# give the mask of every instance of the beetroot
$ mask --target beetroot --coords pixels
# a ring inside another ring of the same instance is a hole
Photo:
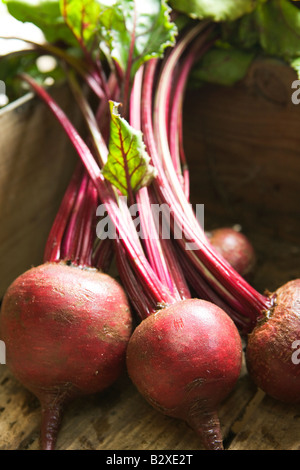
[[[248,372],[254,381],[261,389],[274,398],[284,402],[293,403],[300,403],[300,368],[295,345],[299,350],[300,328],[300,278],[289,282],[275,291],[275,305],[263,322],[259,323],[251,333],[248,338],[248,342],[246,350],[246,360]]]
[[[99,197],[105,206],[116,231],[115,245],[120,278],[128,293],[131,303],[142,321],[129,341],[127,360],[129,375],[140,391],[154,407],[172,416],[186,420],[198,433],[205,448],[218,450],[223,448],[217,411],[218,405],[232,389],[239,375],[242,355],[241,342],[237,326],[243,334],[252,330],[265,311],[270,311],[274,306],[274,295],[261,295],[224,259],[207,239],[186,197],[186,186],[175,170],[169,146],[168,115],[175,69],[187,71],[193,61],[211,42],[206,43],[211,30],[201,37],[206,24],[201,24],[183,34],[177,45],[161,63],[158,59],[153,59],[140,69],[131,91],[129,123],[136,129],[142,129],[146,149],[157,172],[152,184],[133,191],[128,182],[130,204],[137,201],[139,207],[141,231],[144,235],[142,244],[138,238],[134,218],[123,199],[118,197],[101,170],[107,151],[100,146],[98,157],[100,168],[87,146],[58,106],[42,88],[31,80],[27,80],[48,106],[65,130],[98,192]],[[163,204],[170,214],[170,240],[162,236],[162,222],[155,225],[149,203]],[[126,136],[118,132],[117,148],[121,149],[123,162],[128,163],[123,144]],[[191,300],[187,279],[200,297],[205,296],[205,300]],[[180,101],[184,87],[179,88],[177,112],[181,112]],[[188,61],[188,67],[178,67],[179,59]],[[95,123],[88,121],[92,130]],[[95,141],[98,136],[91,131]]]
[[[152,406],[164,414],[184,420],[191,426],[200,437],[205,448],[209,450],[222,450],[223,446],[217,410],[219,404],[232,390],[239,376],[242,357],[242,348],[240,336],[232,320],[221,309],[210,302],[197,299],[188,299],[172,305],[151,315],[140,323],[133,333],[129,342],[127,352],[127,367],[129,375],[139,391]]]
[[[256,257],[254,249],[248,238],[241,232],[231,227],[222,227],[206,232],[206,234],[210,242],[213,246],[230,264],[241,276],[246,277],[253,272],[256,261]]]
[[[126,295],[120,285],[111,277],[94,269],[72,266],[62,263],[48,263],[31,269],[20,276],[10,285],[4,297],[1,310],[1,336],[6,345],[8,367],[22,384],[37,396],[42,406],[42,449],[54,449],[63,409],[68,402],[78,396],[99,392],[110,385],[117,379],[125,364],[125,354],[127,343],[131,333],[131,316]]]

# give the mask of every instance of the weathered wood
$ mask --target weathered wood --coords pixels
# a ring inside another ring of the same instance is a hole
[[[5,110],[0,111],[0,248],[1,267],[0,272],[0,297],[2,297],[9,284],[21,273],[32,266],[41,262],[45,244],[50,228],[65,188],[70,177],[75,160],[75,155],[68,140],[53,117],[40,100],[29,95],[15,102]],[[55,91],[55,96],[68,114],[72,110],[71,117],[74,123],[79,124],[79,112],[74,113],[73,101],[68,91],[64,88]]]
[[[277,402],[266,396],[260,402],[261,392],[259,392],[253,399],[253,407],[250,412],[245,421],[241,420],[236,427],[236,434],[229,448],[231,450],[300,450],[299,434],[300,424],[299,406],[288,405]],[[245,414],[248,412],[246,408]]]
[[[78,450],[162,450],[166,449],[181,450],[194,450],[201,449],[198,439],[185,423],[165,416],[152,409],[138,393],[125,374],[108,390],[99,394],[78,399],[71,404],[66,410],[56,449]],[[40,410],[38,401],[17,382],[7,370],[2,366],[0,370],[3,390],[0,396],[1,419],[0,424],[0,448],[7,450],[22,449],[35,450],[39,449]],[[224,436],[228,435],[230,427],[241,413],[255,391],[254,387],[250,385],[247,377],[243,373],[240,380],[240,384],[224,403],[220,410],[220,419]]]
[[[300,145],[300,105],[294,105],[291,98],[293,90],[291,86],[296,77],[293,71],[278,61],[256,61],[250,70],[246,80],[233,87],[208,85],[194,92],[188,91],[185,102],[184,141],[189,164],[193,191],[193,202],[205,203],[205,213],[217,218],[216,222],[239,223],[248,231],[258,227],[271,236],[290,241],[299,245],[300,214],[299,198],[300,194],[299,173]]]

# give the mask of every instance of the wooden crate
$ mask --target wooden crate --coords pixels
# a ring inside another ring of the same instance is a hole
[[[0,111],[0,218],[1,222],[0,237],[0,257],[1,261],[0,278],[0,297],[2,297],[9,284],[23,271],[40,262],[42,258],[46,239],[75,162],[75,154],[59,126],[40,100],[29,94]],[[55,91],[55,97],[60,101],[63,108],[69,113],[74,105],[69,92],[64,87]],[[80,124],[79,113],[75,114],[72,109],[72,118],[76,124]]]
[[[291,102],[291,83],[296,77],[292,71],[279,62],[258,62],[250,70],[246,80],[231,88],[209,85],[195,92],[188,91],[185,103],[185,146],[190,167],[192,202],[205,203],[205,229],[226,225],[240,224],[255,246],[258,258],[257,270],[251,282],[258,290],[273,289],[293,278],[300,277],[300,207],[299,203],[300,145],[300,108]],[[21,104],[0,115],[1,133],[0,209],[1,217],[0,241],[1,259],[0,284],[2,294],[10,281],[23,270],[41,261],[44,243],[74,163],[74,154],[52,119],[37,100],[25,98]],[[162,415],[151,408],[137,392],[125,373],[109,390],[93,396],[76,400],[66,411],[57,445],[57,450],[160,450],[191,451],[201,449],[197,437],[184,423]],[[300,418],[299,407],[278,403],[256,388],[243,368],[237,387],[220,407],[220,417],[226,450],[300,450]],[[0,450],[24,449],[35,450],[39,448],[40,409],[38,401],[15,380],[5,366],[0,365]],[[66,93],[59,97],[69,107]]]

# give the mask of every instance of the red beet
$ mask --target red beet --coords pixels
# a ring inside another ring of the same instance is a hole
[[[239,333],[232,320],[220,308],[209,302],[197,299],[188,299],[172,305],[149,316],[139,324],[133,333],[129,342],[127,352],[127,366],[129,375],[139,391],[153,407],[167,415],[184,420],[192,427],[199,436],[205,448],[212,450],[222,450],[223,446],[217,409],[219,404],[232,390],[240,374],[242,358],[242,347]]]
[[[287,283],[275,292],[276,298],[276,302],[275,306],[266,316],[264,321],[256,326],[248,338],[248,342],[246,352],[246,362],[249,374],[257,385],[266,393],[274,398],[284,402],[293,403],[300,403],[300,365],[298,357],[300,342],[300,278]]]
[[[63,409],[68,402],[78,396],[99,392],[113,383],[118,377],[125,365],[126,348],[132,329],[131,316],[126,295],[121,287],[113,278],[94,269],[71,266],[62,263],[48,263],[31,269],[20,276],[10,285],[3,299],[0,319],[1,337],[6,344],[7,364],[14,375],[22,384],[39,398],[42,408],[42,427],[41,434],[42,448],[50,450],[54,448]]]
[[[256,257],[254,249],[248,238],[241,232],[233,228],[226,227],[222,228],[218,228],[206,233],[207,236],[210,242],[215,248],[231,265],[241,276],[246,277],[252,272],[256,262]]]

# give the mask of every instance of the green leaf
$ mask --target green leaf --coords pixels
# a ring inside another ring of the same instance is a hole
[[[228,41],[242,48],[249,48],[259,50],[265,54],[286,60],[288,63],[295,58],[300,57],[300,8],[288,0],[271,0],[257,5],[256,9],[250,14],[244,16],[230,25],[224,24],[223,31]]]
[[[198,77],[198,82],[207,81],[229,85],[242,78],[249,64],[254,56],[262,55],[285,60],[300,76],[300,8],[288,0],[269,0],[258,2],[255,9],[234,21],[223,22],[220,27],[221,37],[220,42],[229,44],[228,54],[224,51],[213,49],[208,51],[192,75],[191,85],[195,85]]]
[[[208,51],[204,56],[200,62],[196,65],[191,74],[191,83],[204,81],[227,86],[230,86],[241,80],[245,76],[252,61],[255,55],[253,52],[244,51],[237,48],[230,47],[228,48],[215,48]]]
[[[94,42],[98,35],[99,23],[99,17],[101,10],[101,6],[99,2],[94,0],[60,0],[60,11],[66,23],[76,38],[86,46]]]
[[[131,70],[131,77],[133,77],[142,63],[154,57],[162,57],[166,48],[174,45],[177,32],[177,28],[175,24],[169,20],[170,9],[165,0],[116,0],[113,2],[107,2],[108,6],[101,13],[99,18],[100,24],[101,42],[101,46],[106,55],[114,59],[119,65],[124,72],[130,62]]]
[[[111,122],[109,148],[109,153],[107,161],[103,168],[102,172],[103,176],[115,186],[125,196],[130,197],[143,186],[148,186],[156,175],[156,170],[150,164],[150,158],[146,152],[142,134],[140,131],[134,129],[118,112],[118,103],[110,101]]]
[[[207,0],[170,0],[171,7],[196,19],[203,19],[207,18],[217,22],[224,21],[230,21],[235,20],[240,17],[253,11],[257,4],[260,0],[213,0],[215,1]]]
[[[256,26],[260,34],[260,43],[263,50],[269,54],[289,60],[291,58],[300,55],[300,11],[297,7],[287,0],[273,0],[259,7],[256,12]]]
[[[31,22],[41,29],[49,42],[54,42],[61,39],[71,45],[77,45],[78,40],[86,46],[94,45],[97,51],[99,44],[109,60],[114,59],[125,73],[130,65],[130,76],[133,77],[141,64],[153,57],[162,57],[166,48],[174,45],[178,27],[170,19],[170,8],[165,0],[2,0],[7,6],[9,13],[22,22]]]
[[[300,79],[300,59],[299,57],[295,59],[290,62],[291,67],[295,70],[299,79]]]
[[[66,24],[60,10],[59,0],[2,0],[7,6],[8,12],[19,21],[32,23],[42,30],[47,41],[52,42],[60,40],[66,41],[69,44],[75,44],[75,39]]]

